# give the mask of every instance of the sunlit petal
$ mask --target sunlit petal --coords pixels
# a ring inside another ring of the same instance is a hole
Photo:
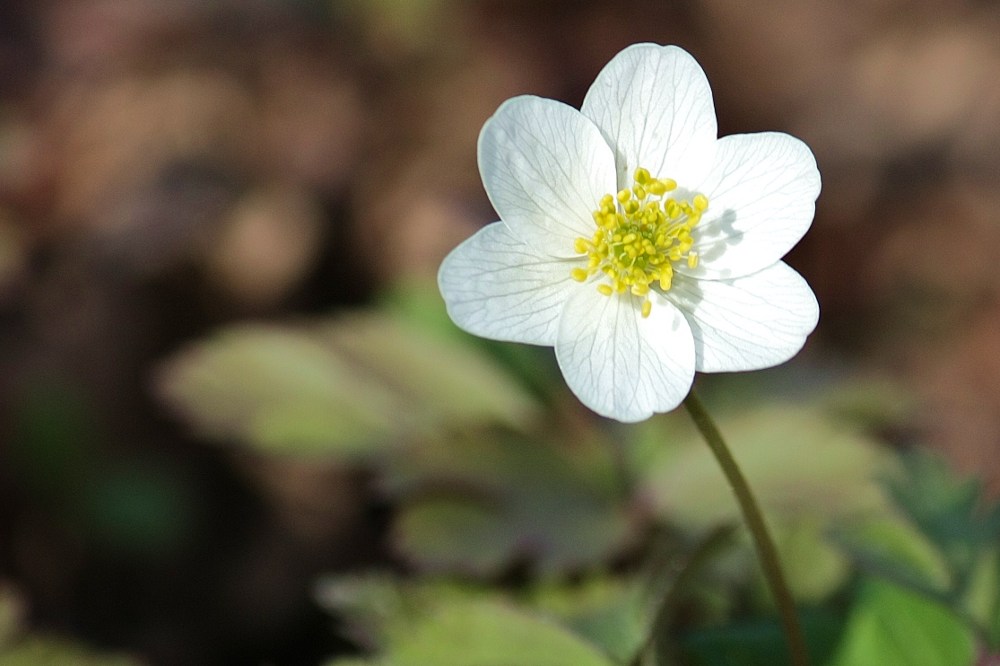
[[[586,95],[581,112],[599,126],[609,145],[614,146],[619,188],[625,186],[636,167],[646,167],[654,176],[696,182],[701,180],[711,167],[717,133],[717,126],[711,90],[703,70],[690,54],[678,47],[649,44],[638,44],[626,48],[612,59],[599,74]]]
[[[543,345],[555,344],[559,316],[571,291],[584,288],[570,277],[573,261],[553,259],[539,253],[513,236],[504,224],[499,222],[486,226],[452,251],[442,263],[438,276],[439,287],[452,320],[463,329],[474,334],[493,339]]]
[[[680,272],[700,278],[731,278],[753,273],[778,261],[801,239],[813,220],[816,199],[820,191],[820,177],[812,151],[801,141],[787,134],[771,132],[728,136],[719,140],[713,172],[697,189],[709,197],[709,209],[697,229],[696,248],[701,260],[695,270],[680,266]]]
[[[557,360],[569,387],[585,405],[599,414],[625,422],[636,422],[647,418],[654,413],[668,411],[679,405],[690,389],[695,369],[695,351],[690,329],[682,313],[659,295],[653,294],[655,301],[648,318],[640,315],[640,299],[629,295],[606,297],[590,289],[582,289],[568,301],[560,321],[556,350]]]
[[[754,370],[773,366],[785,362],[797,353],[817,324],[819,313],[818,303],[810,287],[799,274],[781,261],[756,273],[736,279],[715,281],[679,278],[669,293],[670,299],[685,312],[694,337],[698,372],[725,372]]]
[[[488,196],[500,217],[518,238],[553,256],[574,256],[573,243],[577,237],[591,235],[594,224],[592,215],[600,198],[615,187],[614,164],[611,150],[596,127],[577,110],[559,102],[532,96],[522,96],[506,101],[487,122],[480,135],[478,150],[479,167]]]

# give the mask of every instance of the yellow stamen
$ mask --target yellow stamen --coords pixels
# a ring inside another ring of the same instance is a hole
[[[707,196],[696,192],[687,199],[666,196],[677,188],[676,180],[653,178],[647,169],[640,167],[634,170],[632,186],[603,196],[593,214],[595,230],[591,239],[575,238],[574,245],[575,252],[586,257],[586,267],[579,266],[570,270],[573,280],[583,282],[596,275],[600,278],[597,291],[607,297],[619,294],[642,299],[641,312],[643,317],[648,317],[653,307],[648,295],[652,288],[664,293],[671,289],[675,263],[685,261],[688,268],[697,268],[700,256],[693,250],[696,240],[691,232],[709,206]]]

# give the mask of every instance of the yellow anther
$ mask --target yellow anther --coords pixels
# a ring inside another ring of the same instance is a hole
[[[675,180],[653,178],[647,169],[640,167],[633,172],[634,180],[630,187],[603,196],[593,214],[595,229],[591,239],[582,237],[574,239],[574,248],[578,254],[587,256],[586,268],[578,267],[571,270],[573,280],[585,282],[595,275],[599,278],[598,292],[605,296],[630,294],[643,299],[641,309],[643,317],[649,316],[653,302],[647,297],[653,288],[663,293],[671,288],[674,264],[683,260],[693,269],[699,260],[692,231],[708,205],[708,198],[698,192],[689,197],[664,198],[665,194],[678,188]]]

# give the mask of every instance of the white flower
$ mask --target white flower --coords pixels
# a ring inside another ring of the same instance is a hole
[[[452,252],[440,266],[439,285],[452,320],[464,330],[493,339],[554,346],[559,365],[570,389],[594,412],[626,422],[635,422],[676,407],[689,392],[695,372],[745,371],[777,365],[795,356],[818,321],[818,304],[806,281],[780,260],[810,227],[821,182],[812,152],[802,141],[782,133],[741,134],[719,138],[710,86],[699,64],[680,47],[638,44],[621,51],[598,75],[579,110],[553,100],[524,95],[505,102],[481,129],[477,156],[485,190],[502,221],[486,226]]]

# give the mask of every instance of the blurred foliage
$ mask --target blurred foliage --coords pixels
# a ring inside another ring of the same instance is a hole
[[[494,592],[455,586],[445,583],[402,584],[385,578],[329,580],[320,585],[320,598],[330,609],[344,615],[351,630],[366,643],[379,648],[381,657],[366,663],[398,666],[422,666],[428,664],[447,666],[503,666],[507,664],[531,664],[539,666],[610,666],[614,663],[593,644],[547,617]],[[331,666],[358,662],[336,660]]]
[[[872,664],[905,664],[915,666],[942,666],[946,664],[971,664],[975,651],[974,641],[967,628],[947,609],[925,598],[884,581],[873,580],[866,582],[854,600],[843,640],[837,656],[829,662],[830,666],[864,666]]]
[[[441,439],[421,444],[391,459],[384,483],[391,494],[399,498],[400,507],[394,533],[397,550],[412,563],[430,571],[462,571],[482,576],[498,574],[517,561],[529,562],[542,575],[590,568],[606,561],[631,543],[635,526],[616,475],[615,464],[607,449],[585,441],[570,445],[551,444],[512,433],[482,433],[459,439]]]
[[[532,400],[489,359],[474,351],[440,341],[391,312],[356,313],[307,326],[243,325],[222,331],[170,361],[160,374],[159,387],[164,398],[205,434],[217,439],[239,439],[275,453],[336,455],[346,458],[371,455],[403,438],[426,437],[448,428],[458,428],[486,421],[515,427],[537,415]]]
[[[980,480],[958,478],[941,459],[924,452],[912,452],[903,456],[901,470],[883,480],[896,512],[877,523],[858,526],[860,531],[835,533],[835,540],[860,569],[904,588],[909,596],[918,595],[936,607],[935,613],[951,612],[954,623],[960,621],[963,638],[968,642],[995,649],[1000,645],[1000,503],[985,498]]]
[[[815,225],[788,259],[815,288],[824,316],[806,351],[783,370],[698,379],[702,391],[766,508],[819,665],[967,664],[999,654],[1000,624],[996,441],[1000,441],[1000,223],[998,91],[1000,4],[980,2],[776,3],[520,2],[433,0],[303,0],[188,2],[83,0],[43,3],[0,2],[0,577],[25,590],[21,599],[0,584],[0,663],[122,663],[75,642],[134,646],[154,663],[314,663],[357,647],[369,653],[337,664],[448,663],[469,656],[537,664],[527,651],[556,649],[585,663],[628,664],[652,625],[660,635],[644,664],[780,663],[781,633],[726,485],[681,411],[632,428],[602,421],[580,409],[563,385],[550,350],[469,339],[447,320],[431,280],[443,254],[494,216],[475,167],[475,141],[482,124],[506,97],[534,93],[578,105],[599,67],[630,41],[677,43],[699,57],[712,83],[722,133],[776,129],[800,136],[813,148],[824,177]],[[328,603],[338,620],[351,618],[352,642],[331,641],[328,618],[301,619],[316,572],[350,570],[367,586],[377,566],[386,590],[366,615]],[[936,458],[893,451],[926,444],[991,482],[986,491]],[[458,646],[448,632],[479,643]]]
[[[414,286],[385,300],[381,308],[301,327],[240,327],[223,331],[168,360],[160,376],[162,395],[195,426],[226,441],[243,442],[273,455],[318,457],[369,470],[381,495],[392,501],[391,544],[409,574],[329,579],[319,588],[324,605],[347,622],[349,636],[376,654],[375,661],[339,660],[333,664],[626,664],[635,656],[652,626],[660,635],[644,663],[774,664],[785,649],[748,541],[719,538],[719,528],[739,523],[738,511],[719,469],[682,412],[629,428],[554,410],[543,420],[540,405],[558,405],[563,388],[543,378],[548,367],[508,362],[494,344],[474,340],[450,328],[439,302]],[[930,457],[890,455],[872,433],[907,411],[899,388],[839,382],[805,391],[792,387],[784,400],[721,400],[716,417],[771,521],[793,591],[803,605],[808,639],[818,663],[840,666],[873,663],[959,663],[994,630],[998,591],[996,570],[997,510],[983,507],[980,486],[957,479]],[[925,637],[936,645],[923,662],[909,660],[909,649],[879,626],[908,607],[907,632],[935,625]],[[722,396],[767,394],[752,381],[741,388],[725,380],[707,393]],[[490,584],[513,572],[521,579],[517,592]],[[628,562],[625,575],[611,573],[616,563]],[[650,547],[657,532],[666,550]],[[295,423],[295,428],[272,428],[274,422]]]

